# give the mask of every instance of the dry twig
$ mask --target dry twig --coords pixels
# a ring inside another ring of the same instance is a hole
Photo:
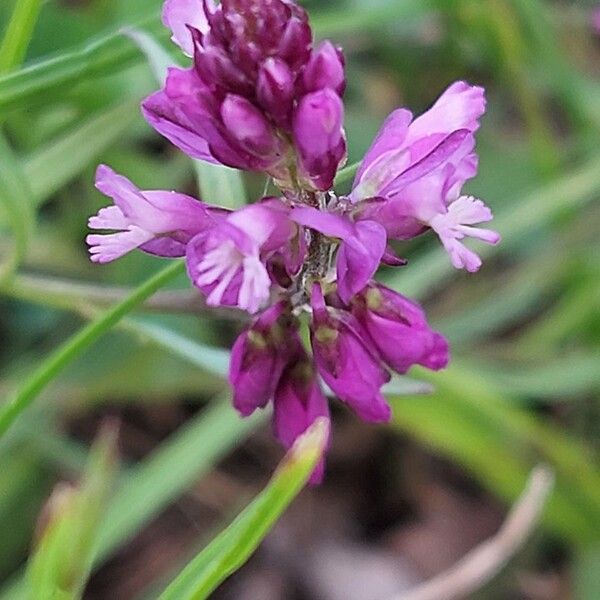
[[[500,571],[526,541],[539,519],[553,486],[554,476],[549,468],[539,466],[532,472],[525,490],[496,535],[475,548],[455,565],[446,571],[408,591],[402,593],[389,600],[452,600],[464,598],[476,591],[497,575]]]

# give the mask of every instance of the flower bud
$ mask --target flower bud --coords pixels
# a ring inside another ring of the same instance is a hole
[[[350,405],[363,420],[371,422],[387,422],[391,417],[391,410],[381,393],[380,388],[391,379],[389,373],[383,368],[355,317],[348,312],[327,308],[319,284],[314,284],[312,298],[313,318],[311,324],[311,341],[315,360],[319,373],[327,384],[340,399]]]
[[[327,190],[332,187],[334,178],[338,168],[346,154],[346,146],[343,127],[344,109],[341,99],[334,91],[328,88],[304,96],[298,105],[294,118],[294,134],[303,168],[307,176],[318,190]]]
[[[312,32],[310,26],[305,18],[301,18],[293,17],[287,24],[279,45],[277,55],[289,65],[293,72],[298,72],[306,63],[310,56],[312,41]]]
[[[447,366],[449,359],[449,350],[447,342],[441,335],[430,328],[426,320],[424,312],[418,305],[401,295],[386,287],[372,283],[354,301],[353,312],[370,337],[371,341],[384,361],[395,371],[402,374],[406,373],[413,365],[418,364],[433,370],[439,370]]]
[[[194,63],[194,67],[197,73],[207,85],[217,86],[223,90],[244,96],[251,95],[254,87],[242,70],[237,67],[233,62],[230,57],[219,48],[213,47],[209,47],[206,49],[197,49],[195,53]]]
[[[273,396],[288,358],[286,348],[289,324],[286,303],[281,302],[266,310],[249,329],[240,335],[233,346],[230,365],[229,380],[234,392],[234,406],[242,416],[249,416],[258,408],[263,408]]]
[[[230,137],[236,141],[243,149],[257,156],[266,157],[275,155],[277,151],[278,141],[270,125],[261,112],[251,102],[240,96],[230,94],[225,99],[221,107],[221,117]]]
[[[298,349],[296,356],[289,363],[282,376],[274,396],[274,413],[273,426],[275,435],[285,448],[290,449],[297,438],[301,435],[320,417],[329,417],[328,403],[321,389],[313,366],[297,336],[292,342]],[[320,483],[323,477],[324,469],[324,458],[317,466],[311,478],[311,484]]]
[[[325,41],[318,49],[313,52],[303,74],[303,81],[306,92],[312,92],[327,88],[334,89],[339,96],[343,96],[346,85],[344,69],[344,59],[341,49],[336,49],[330,41]]]
[[[294,94],[294,78],[287,64],[281,60],[274,58],[269,58],[263,64],[259,72],[257,86],[257,96],[260,104],[271,116],[277,123],[283,126],[287,125],[292,107]]]

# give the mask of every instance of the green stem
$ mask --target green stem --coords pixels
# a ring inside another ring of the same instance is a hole
[[[0,295],[57,309],[89,313],[90,303],[101,308],[122,301],[133,293],[133,288],[114,286],[106,286],[43,276],[17,275],[0,288]],[[147,311],[183,314],[197,314],[210,310],[210,316],[238,321],[245,316],[238,310],[231,308],[224,309],[208,308],[197,291],[191,290],[161,291],[146,301],[138,308]]]
[[[16,0],[14,9],[0,48],[0,73],[7,73],[20,65],[24,59],[43,3],[42,0]]]
[[[12,242],[8,251],[2,249],[3,258],[0,258],[0,282],[9,281],[26,254],[29,238],[34,228],[35,216],[30,201],[31,194],[29,190],[28,180],[22,170],[20,162],[0,130],[0,205],[6,216],[12,232]]]
[[[342,169],[338,172],[334,182],[334,186],[336,187],[345,183],[349,181],[354,178],[359,168],[361,163],[357,162]]]
[[[90,323],[65,342],[48,357],[27,380],[23,387],[0,409],[0,437],[6,432],[18,417],[65,367],[107,332],[131,311],[151,296],[158,290],[179,275],[184,272],[185,266],[184,262],[177,262],[163,269],[140,286],[128,297],[98,318]]]

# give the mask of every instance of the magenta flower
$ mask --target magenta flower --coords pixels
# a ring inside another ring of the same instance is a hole
[[[90,247],[91,261],[101,263],[107,263],[123,256],[132,250],[138,248],[148,253],[165,257],[180,257],[185,255],[187,243],[196,235],[214,226],[226,214],[223,209],[208,206],[186,195],[163,191],[141,191],[126,178],[116,173],[106,166],[102,165],[97,169],[96,186],[101,192],[114,200],[115,205],[101,209],[96,216],[89,218],[89,228],[99,230],[114,230],[119,233],[95,234],[89,235],[86,240]]]
[[[401,374],[405,373],[414,365],[418,364],[436,371],[446,367],[449,360],[449,349],[446,340],[438,333],[429,328],[423,309],[415,303],[390,289],[372,282],[361,294],[357,295],[353,303],[352,311],[367,333],[371,342],[384,362],[392,369]]]
[[[292,189],[298,184],[314,190],[330,190],[336,172],[346,155],[341,96],[345,88],[344,61],[340,50],[326,41],[317,50],[312,50],[312,34],[305,11],[294,2],[286,0],[225,0],[217,7],[212,1],[168,0],[163,11],[163,21],[172,31],[174,41],[195,60],[193,68],[186,70],[171,68],[164,89],[144,100],[143,111],[148,122],[160,133],[192,157],[241,169],[267,172],[285,189]]]
[[[448,252],[455,267],[475,271],[481,266],[481,259],[461,242],[466,237],[473,237],[494,245],[500,241],[500,234],[473,226],[492,219],[491,211],[481,201],[461,194],[463,184],[477,173],[477,158],[473,151],[475,143],[474,134],[479,126],[479,119],[485,111],[484,89],[457,82],[449,87],[429,111],[413,121],[411,113],[402,109],[391,115],[366,156],[358,172],[350,199],[357,205],[358,218],[376,220],[385,226],[391,239],[409,239],[430,228],[436,232]]]
[[[188,196],[166,191],[142,191],[107,167],[98,168],[97,187],[116,202],[90,219],[90,228],[113,231],[87,236],[93,262],[109,262],[136,248],[164,257],[185,257],[189,277],[211,306],[237,307],[257,316],[233,344],[229,375],[235,407],[243,417],[272,405],[274,434],[286,449],[318,418],[330,416],[322,383],[367,422],[386,422],[392,413],[381,391],[393,372],[404,374],[416,364],[437,371],[449,363],[449,347],[443,336],[430,328],[421,306],[374,281],[380,264],[399,267],[407,262],[398,256],[391,242],[411,239],[431,229],[438,235],[454,266],[475,272],[482,265],[479,256],[465,245],[465,237],[496,245],[500,234],[478,226],[493,219],[491,211],[482,201],[462,193],[465,183],[476,175],[475,135],[486,105],[483,89],[460,81],[452,84],[429,110],[415,120],[407,109],[393,111],[361,163],[351,193],[345,198],[332,191],[336,174],[346,159],[343,94],[346,86],[343,51],[326,41],[315,49],[306,11],[290,0],[166,0],[162,19],[172,33],[172,38],[194,62],[190,69],[170,68],[164,88],[143,101],[142,110],[149,124],[183,151],[196,159],[266,174],[282,192],[234,211],[208,206]],[[299,333],[302,322],[310,328],[311,357]],[[314,483],[322,480],[324,459],[311,477]]]
[[[320,385],[313,365],[297,335],[290,340],[295,348],[294,356],[288,363],[274,394],[273,413],[273,427],[275,436],[285,448],[291,448],[297,438],[301,435],[320,417],[329,417],[329,407]],[[324,459],[322,459],[316,468],[311,478],[311,484],[320,483],[324,474]]]
[[[327,88],[309,94],[303,97],[295,111],[293,127],[296,143],[300,157],[301,176],[304,181],[310,181],[317,190],[327,190],[331,188],[338,168],[346,160],[346,143],[343,128],[343,122],[344,112],[342,100],[332,89]]]
[[[187,244],[187,265],[190,279],[207,297],[207,304],[211,306],[236,306],[254,314],[266,303],[270,296],[271,282],[266,263],[267,259],[286,244],[294,234],[294,226],[288,219],[286,211],[277,209],[265,202],[246,207],[231,214],[211,228],[200,233]]]
[[[229,379],[234,391],[234,406],[242,416],[249,416],[258,408],[264,408],[272,398],[290,354],[288,342],[291,331],[289,316],[286,312],[287,306],[286,302],[279,302],[268,309],[255,321],[253,325],[239,336],[233,346],[230,365]]]
[[[311,343],[318,372],[327,384],[341,400],[349,404],[363,420],[371,422],[387,422],[391,417],[391,410],[379,389],[390,380],[390,375],[383,367],[369,341],[355,317],[348,312],[326,307],[320,284],[314,284],[312,294]]]

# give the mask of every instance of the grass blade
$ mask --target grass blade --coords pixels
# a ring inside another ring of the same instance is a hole
[[[31,374],[22,388],[5,404],[0,409],[0,437],[4,434],[19,416],[66,366],[120,321],[126,315],[162,287],[179,275],[184,272],[185,265],[181,260],[163,269],[136,289],[131,295],[90,323],[69,339],[56,350]]]
[[[241,513],[238,518],[195,558],[170,585],[160,597],[160,600],[200,600],[208,597],[217,586],[246,562],[286,508],[305,485],[321,456],[328,439],[329,422],[325,419],[319,419],[311,427],[294,445],[279,467],[267,488]]]
[[[503,236],[502,243],[497,246],[478,246],[478,252],[484,259],[507,252],[525,237],[549,224],[566,210],[571,211],[577,210],[595,198],[600,184],[600,158],[596,156],[579,169],[525,196],[519,203],[504,211],[500,209],[494,222],[494,226]],[[423,297],[434,285],[439,286],[455,272],[447,256],[440,246],[413,261],[399,273],[388,275],[385,280],[387,285],[401,289],[403,293],[411,297]]]
[[[31,597],[71,600],[81,598],[85,584],[90,574],[94,556],[95,542],[102,515],[111,492],[117,466],[116,453],[116,429],[111,427],[103,432],[92,450],[86,472],[80,486],[76,488],[66,485],[59,485],[50,499],[46,508],[48,520],[35,552],[30,560],[27,576]]]
[[[28,182],[19,162],[3,135],[0,132],[0,207],[6,216],[11,228],[14,239],[11,248],[1,253],[6,257],[0,260],[0,282],[12,275],[24,257],[27,249],[28,241],[34,226],[34,213],[31,206]]]
[[[243,206],[247,201],[247,197],[241,171],[223,166],[215,165],[200,161],[194,161],[194,165],[197,175],[201,199],[205,202],[233,209]]]
[[[121,32],[117,31],[100,37],[78,49],[71,52],[63,52],[59,55],[51,57],[0,78],[0,114],[16,108],[20,108],[43,100],[47,101],[49,94],[60,93],[81,81],[104,75],[110,75],[126,68],[132,64],[141,62],[143,56],[136,43]],[[153,16],[136,25],[136,27],[146,27],[162,39],[167,39],[168,31],[161,25],[157,16]]]
[[[13,12],[0,47],[0,73],[5,73],[20,65],[24,59],[44,0],[16,0]]]
[[[38,206],[54,194],[75,177],[105,150],[114,144],[122,135],[138,112],[138,100],[129,100],[107,109],[92,117],[71,131],[40,149],[25,159],[23,169],[30,183],[33,203]]]
[[[144,462],[134,469],[120,485],[107,511],[102,529],[98,539],[100,560],[105,558],[138,532],[146,524],[212,468],[214,464],[236,445],[240,444],[264,419],[261,413],[244,420],[233,410],[228,397],[224,397],[191,420]]]

